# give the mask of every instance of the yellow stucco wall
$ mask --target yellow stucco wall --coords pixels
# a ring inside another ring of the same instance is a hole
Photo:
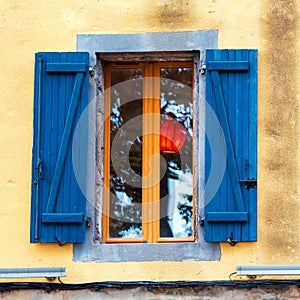
[[[300,196],[299,192],[300,144],[300,117],[299,113],[300,93],[300,74],[296,67],[300,60],[299,16],[300,4],[299,0],[241,0],[202,0],[73,0],[65,1],[51,0],[0,0],[0,42],[1,48],[0,91],[0,267],[27,267],[66,266],[68,274],[66,282],[79,282],[109,280],[198,280],[227,279],[229,274],[235,271],[235,266],[241,264],[300,264]],[[221,244],[221,261],[205,262],[85,263],[72,263],[72,245],[65,246],[29,244],[32,128],[33,110],[33,63],[34,53],[40,51],[76,51],[76,33],[127,33],[169,31],[190,31],[216,28],[219,32],[219,48],[257,48],[259,52],[259,129],[258,176],[259,180],[258,195],[258,242],[246,244],[240,243],[233,247]]]

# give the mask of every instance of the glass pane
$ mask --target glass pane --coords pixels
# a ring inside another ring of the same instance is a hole
[[[175,68],[160,68],[160,74],[161,78],[160,83],[161,115],[162,113],[161,128],[161,160],[165,161],[167,167],[163,171],[163,161],[161,167],[160,200],[160,237],[174,237],[181,238],[193,236],[193,150],[193,96],[192,92],[193,68],[187,68],[177,67]]]
[[[141,181],[142,171],[142,122],[141,118],[142,112],[143,83],[142,85],[143,70],[134,68],[116,69],[111,70],[111,89],[110,93],[111,99],[110,132],[111,157],[110,178],[110,200],[109,237],[114,238],[140,238],[142,235],[142,207],[141,203],[142,199]]]

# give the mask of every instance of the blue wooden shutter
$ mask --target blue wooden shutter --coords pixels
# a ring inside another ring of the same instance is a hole
[[[35,57],[34,119],[34,131],[32,173],[31,233],[30,238],[31,242],[54,242],[61,245],[68,242],[77,243],[84,241],[85,231],[85,204],[84,187],[78,185],[72,163],[72,140],[77,122],[81,114],[88,104],[88,73],[89,57],[88,53],[37,53]],[[82,149],[76,154],[80,157],[81,169],[80,167],[81,176],[86,172],[86,156],[86,149]],[[81,132],[82,139],[86,133]]]
[[[206,100],[208,105],[206,111],[206,132],[214,133],[206,140],[205,151],[205,177],[207,182],[210,174],[214,159],[220,159],[223,154],[226,161],[224,175],[220,183],[216,182],[216,192],[213,197],[210,193],[205,193],[205,219],[204,223],[205,229],[205,240],[209,242],[217,242],[228,241],[233,245],[239,241],[257,241],[257,192],[256,188],[257,168],[257,50],[206,50]],[[212,123],[213,118],[209,117],[214,113],[219,121],[222,130],[215,130],[220,125]]]

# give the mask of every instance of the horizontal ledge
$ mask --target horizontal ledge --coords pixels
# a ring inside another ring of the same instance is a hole
[[[0,278],[26,278],[57,277],[66,277],[66,268],[64,267],[48,267],[44,268],[0,268]]]
[[[88,71],[88,67],[87,64],[83,63],[47,63],[46,66],[46,71],[49,72],[67,72],[65,73],[72,72],[78,73],[81,72],[85,73]]]
[[[123,63],[128,64],[128,60],[135,62],[144,62],[155,61],[153,62],[160,61],[185,61],[192,62],[198,54],[198,51],[166,51],[162,52],[147,52],[149,53],[141,52],[124,52],[121,56],[119,52],[109,53],[97,53],[97,58],[103,61],[113,62],[118,64],[119,63]]]
[[[253,275],[251,276],[260,275],[300,275],[300,265],[241,265],[236,267],[237,273],[237,275],[246,275],[244,276]]]
[[[42,216],[42,223],[82,223],[84,220],[84,214],[82,213],[43,213]]]
[[[208,212],[205,217],[206,221],[209,222],[247,222],[248,220],[248,213],[246,212]]]
[[[207,69],[210,71],[246,71],[249,69],[249,65],[248,61],[209,61],[208,64]]]

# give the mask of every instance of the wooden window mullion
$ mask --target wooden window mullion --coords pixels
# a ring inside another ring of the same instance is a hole
[[[160,121],[161,116],[160,101],[160,71],[159,64],[155,62],[153,70],[153,105],[152,109],[153,117],[152,122],[153,120],[153,131],[154,133],[152,138],[153,156],[154,154],[157,158],[156,164],[154,169],[156,172],[156,182],[152,190],[153,195],[152,196],[153,201],[152,204],[152,215],[153,213],[152,225],[153,237],[152,235],[153,242],[157,242],[159,238],[160,232],[160,171],[160,127],[161,119]]]
[[[155,66],[151,63],[147,63],[145,72],[144,89],[145,97],[144,95],[143,114],[144,119],[143,122],[143,200],[143,215],[144,219],[143,224],[145,236],[147,242],[156,242],[159,234],[158,230],[159,228],[159,201],[160,197],[159,192],[159,170],[160,162],[159,141],[160,119],[160,108],[159,97],[157,97],[157,78],[155,78],[154,73]]]

